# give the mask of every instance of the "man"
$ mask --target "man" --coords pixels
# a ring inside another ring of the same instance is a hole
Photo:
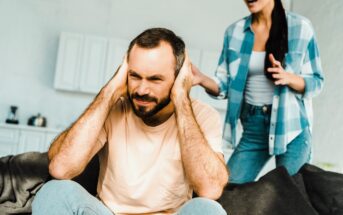
[[[122,64],[115,75],[101,90],[95,99],[75,123],[55,140],[49,150],[49,172],[55,178],[64,180],[53,180],[44,185],[38,193],[33,204],[33,214],[40,214],[214,214],[218,215],[226,214],[220,205],[213,200],[219,198],[228,180],[228,173],[225,166],[221,145],[221,128],[219,114],[212,108],[197,101],[190,100],[189,93],[193,83],[191,69],[191,64],[185,51],[185,43],[171,31],[161,28],[153,28],[143,32],[132,41]],[[99,198],[92,197],[78,184],[69,180],[82,172],[93,156],[98,153],[100,161],[100,171],[97,189]],[[193,190],[200,197],[191,200]]]

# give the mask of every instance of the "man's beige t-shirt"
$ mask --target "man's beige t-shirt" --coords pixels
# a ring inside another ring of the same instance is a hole
[[[175,115],[173,115],[164,123],[155,127],[148,126],[138,117],[134,113],[131,107],[130,102],[123,98],[112,108],[107,118],[104,126],[98,140],[98,144],[104,145],[99,153],[100,161],[100,172],[97,189],[99,197],[104,203],[108,207],[116,214],[140,214],[144,213],[159,214],[174,214],[192,195],[192,189],[187,180],[183,167],[180,150],[180,145]],[[211,148],[216,152],[223,153],[221,144],[222,138],[222,129],[220,117],[217,111],[209,106],[194,100],[192,104],[194,115]]]

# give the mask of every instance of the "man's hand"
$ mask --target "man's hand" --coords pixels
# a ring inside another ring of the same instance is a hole
[[[193,81],[192,66],[188,56],[188,54],[186,51],[185,55],[185,59],[183,65],[180,70],[178,75],[177,76],[172,89],[171,94],[171,98],[172,100],[177,98],[181,95],[182,96],[188,96],[191,88],[193,85]]]
[[[199,197],[204,197],[212,199],[218,199],[228,181],[228,173],[224,161],[223,155],[215,152],[212,149],[204,135],[205,130],[201,130],[201,126],[196,119],[193,110],[192,103],[188,95],[191,88],[196,81],[193,75],[191,62],[189,61],[188,54],[186,53],[183,65],[174,83],[171,94],[171,100],[173,101],[175,108],[175,113],[178,130],[178,136],[180,140],[181,157],[186,176],[189,182]],[[211,128],[215,130],[220,128]]]
[[[270,72],[275,80],[274,83],[276,85],[286,85],[298,92],[303,93],[305,88],[305,83],[303,78],[299,76],[289,72],[286,72],[283,68],[280,62],[275,59],[272,53],[268,57],[273,67],[267,69],[267,72]]]
[[[128,70],[127,55],[125,55],[123,59],[122,63],[118,68],[115,74],[108,83],[114,87],[115,87],[116,95],[122,96],[126,96],[127,90],[127,82]]]

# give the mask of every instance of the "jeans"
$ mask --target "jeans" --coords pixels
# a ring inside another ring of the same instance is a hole
[[[32,214],[35,215],[108,215],[113,215],[113,213],[98,199],[87,192],[82,186],[75,182],[70,180],[53,180],[46,183],[39,191],[35,197],[32,206]],[[179,210],[178,215],[226,215],[225,211],[220,204],[213,200],[202,198],[194,198],[185,203]]]
[[[243,134],[237,147],[236,147],[227,164],[230,171],[230,182],[239,184],[254,181],[257,176],[269,159],[272,157],[269,153],[269,147],[268,143],[271,105],[258,107],[244,103],[241,114],[241,120],[243,128]],[[311,153],[311,135],[308,127],[292,141],[287,146],[287,151],[283,154],[275,156],[276,163],[276,167],[283,166],[286,168],[290,175],[296,174],[303,164],[309,162]]]

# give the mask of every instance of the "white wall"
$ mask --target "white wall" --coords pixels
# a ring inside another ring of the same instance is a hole
[[[160,26],[172,29],[186,41],[187,45],[209,50],[221,50],[222,38],[225,28],[228,24],[240,18],[247,10],[242,2],[220,0],[215,6],[211,1],[201,0],[188,0],[185,6],[186,1],[178,0],[171,1],[163,0],[58,0],[0,0],[0,121],[3,122],[7,116],[10,104],[19,106],[19,112],[20,122],[25,124],[30,116],[39,112],[48,118],[48,124],[52,127],[64,128],[77,118],[94,96],[84,94],[63,92],[54,90],[53,85],[59,33],[65,31],[128,39],[131,39],[146,28]]]
[[[314,146],[314,161],[328,162],[338,164],[343,172],[343,160],[342,156],[343,152],[343,59],[343,44],[342,40],[343,36],[343,29],[342,25],[343,17],[343,0],[294,0],[293,5],[293,10],[305,16],[311,20],[317,35],[321,57],[325,78],[325,82],[323,91],[320,96],[314,99],[314,132],[313,136]]]
[[[46,116],[50,127],[66,128],[80,114],[92,99],[93,95],[57,91],[53,89],[53,81],[58,43],[59,32],[65,31],[131,39],[146,28],[160,26],[170,28],[183,38],[190,47],[211,50],[220,50],[224,31],[227,25],[247,14],[243,0],[220,0],[216,1],[200,0],[177,0],[171,1],[161,0],[26,0],[0,0],[0,121],[3,122],[7,116],[9,106],[13,104],[19,106],[20,122],[26,124],[28,117],[39,112]],[[343,167],[343,159],[340,159],[343,148],[341,141],[343,137],[342,113],[343,97],[342,93],[343,73],[342,68],[343,28],[338,22],[343,20],[343,1],[339,0],[293,0],[293,10],[311,19],[317,34],[326,78],[324,92],[314,100],[315,118],[314,133],[315,161],[324,161],[338,164]]]

